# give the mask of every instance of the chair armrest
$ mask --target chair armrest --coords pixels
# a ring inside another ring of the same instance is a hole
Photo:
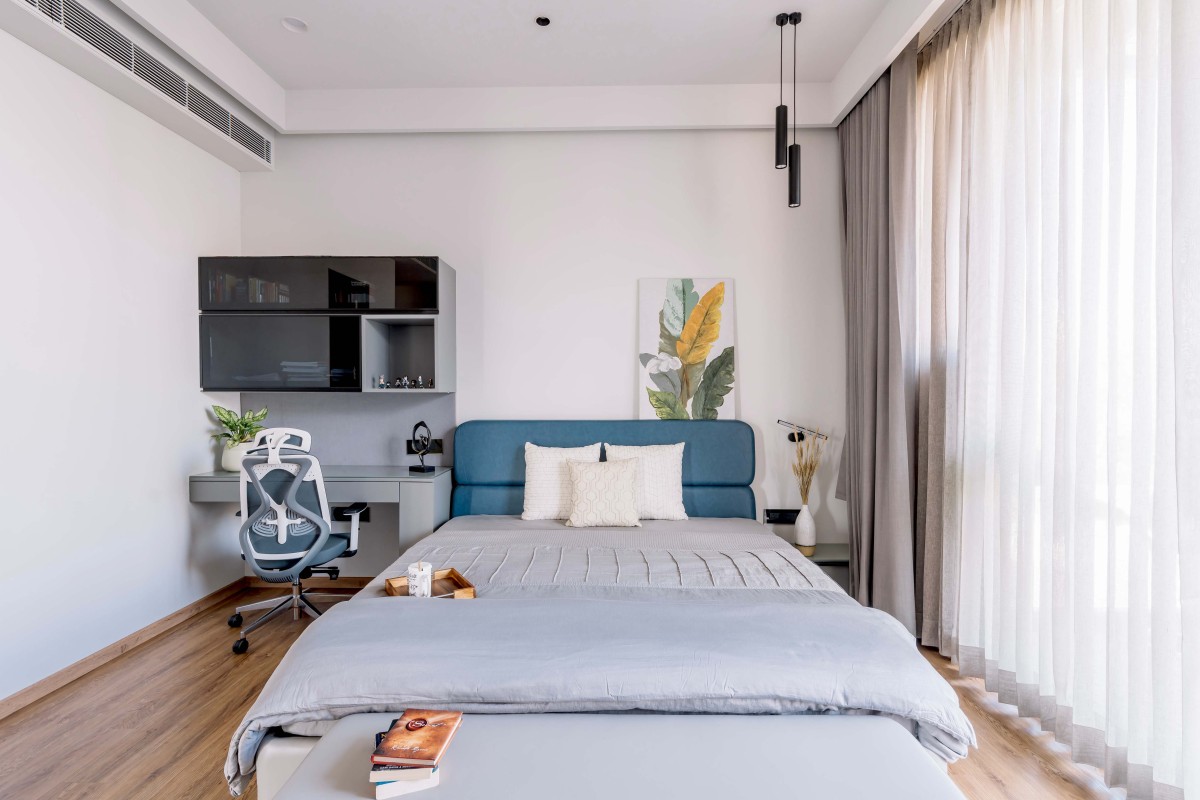
[[[367,502],[359,501],[347,506],[339,509],[336,515],[339,519],[348,519],[350,526],[350,542],[347,552],[353,554],[357,552],[358,546],[358,539],[360,520],[360,515],[366,511],[369,506]]]

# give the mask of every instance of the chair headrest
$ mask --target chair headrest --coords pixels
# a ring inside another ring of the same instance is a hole
[[[289,455],[288,451],[297,454],[308,454],[311,447],[311,435],[306,431],[289,428],[272,428],[261,431],[256,435],[254,443],[246,455],[267,455],[269,464],[279,464],[282,455]]]

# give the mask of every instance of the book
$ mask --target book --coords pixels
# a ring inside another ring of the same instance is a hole
[[[387,783],[375,784],[375,790],[376,800],[385,800],[436,787],[440,783],[439,773],[435,771],[430,777],[412,781],[398,781]]]
[[[372,765],[369,781],[373,783],[385,783],[397,781],[413,781],[428,778],[437,771],[438,767],[425,767],[391,764]],[[375,746],[378,748],[387,732],[376,733]]]
[[[436,766],[462,721],[462,712],[409,709],[393,723],[372,756],[372,764],[392,764],[416,766]]]

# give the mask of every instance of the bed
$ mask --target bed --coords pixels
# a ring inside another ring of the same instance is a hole
[[[344,715],[445,706],[473,713],[586,712],[752,714],[873,714],[893,718],[943,764],[965,756],[975,737],[952,689],[920,655],[905,628],[883,612],[862,608],[794,548],[755,521],[753,432],[745,423],[722,421],[475,421],[461,424],[455,434],[455,480],[451,521],[407,551],[353,599],[328,611],[298,639],[232,737],[225,773],[233,792],[243,789],[260,755],[260,797],[268,797],[313,741]],[[568,528],[558,520],[522,521],[525,443],[572,448],[598,442],[631,445],[671,444],[685,441],[683,479],[687,521],[644,521],[641,528]],[[477,586],[477,601],[420,601],[385,597],[382,582],[418,559],[458,569]]]

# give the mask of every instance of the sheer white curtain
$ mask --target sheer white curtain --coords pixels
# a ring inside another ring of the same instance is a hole
[[[924,543],[922,640],[958,658],[965,674],[985,677],[988,688],[1071,746],[1077,760],[1103,768],[1110,786],[1127,786],[1133,798],[1200,798],[1200,722],[1196,699],[1197,655],[1195,518],[1183,511],[1200,486],[1184,483],[1200,456],[1176,447],[1200,410],[1180,405],[1196,375],[1196,298],[1179,294],[1200,267],[1173,254],[1173,227],[1184,223],[1173,212],[1173,148],[1200,148],[1195,132],[1187,143],[1172,137],[1172,0],[970,0],[921,54],[918,78],[919,269],[929,302],[922,370],[919,468],[926,482],[916,512]]]

